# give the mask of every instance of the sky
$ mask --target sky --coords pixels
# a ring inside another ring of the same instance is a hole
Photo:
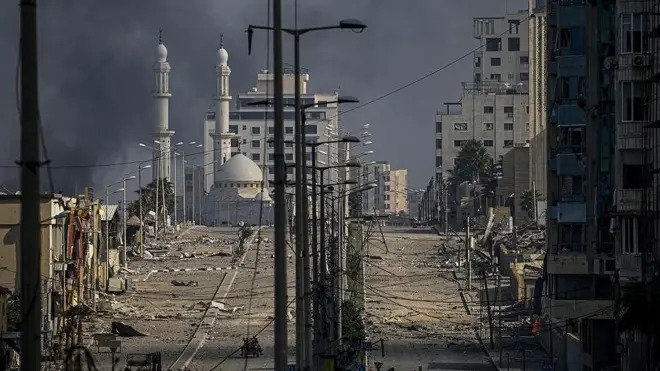
[[[268,0],[40,0],[38,9],[39,27],[40,108],[46,147],[52,168],[53,190],[80,191],[85,185],[101,189],[136,169],[137,164],[95,167],[60,168],[69,165],[117,164],[150,159],[151,154],[136,144],[150,141],[153,128],[152,68],[160,29],[169,52],[171,75],[170,128],[176,132],[173,142],[201,141],[203,120],[213,92],[215,54],[223,34],[231,68],[230,91],[233,95],[249,90],[256,82],[256,72],[267,67],[266,33],[256,31],[252,55],[248,55],[245,30],[249,24],[266,25],[268,21]],[[526,0],[450,0],[336,0],[332,1],[304,0],[298,6],[298,27],[311,27],[336,24],[341,19],[356,18],[369,26],[362,34],[339,30],[309,33],[302,38],[301,63],[310,73],[309,91],[329,92],[341,87],[342,93],[369,102],[448,64],[477,47],[479,42],[472,38],[472,17],[496,16],[525,7]],[[431,77],[367,106],[342,115],[344,130],[354,130],[369,122],[373,154],[369,159],[389,161],[394,168],[408,168],[409,188],[422,188],[434,174],[434,143],[435,115],[445,101],[457,101],[461,93],[461,82],[471,80],[472,58],[467,57]],[[4,131],[0,139],[0,165],[13,165],[19,156],[20,130],[17,111],[17,73],[19,30],[19,0],[0,1],[0,124]],[[0,183],[12,187],[18,187],[19,171],[0,166]],[[284,27],[294,27],[294,0],[283,0]],[[292,39],[284,36],[284,63],[293,63]]]

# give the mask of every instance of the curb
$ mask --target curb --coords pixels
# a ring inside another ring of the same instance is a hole
[[[223,268],[219,267],[217,268],[213,267],[193,268],[181,268],[163,269],[159,269],[151,270],[150,273],[163,273],[182,272],[205,271],[216,271],[233,270],[238,269],[238,267],[232,266],[231,267],[227,267]]]

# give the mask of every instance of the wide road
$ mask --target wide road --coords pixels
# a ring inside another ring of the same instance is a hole
[[[369,364],[373,367],[374,362],[383,362],[382,371],[391,367],[404,371],[417,370],[421,366],[423,370],[493,370],[492,365],[482,351],[473,331],[477,318],[466,313],[459,294],[458,284],[454,281],[451,269],[443,264],[451,257],[440,248],[442,239],[426,228],[401,228],[385,227],[382,236],[378,228],[372,228],[367,240],[366,283],[366,311],[371,323],[371,339],[376,340],[383,338],[385,342],[385,357],[379,351],[371,352]]]

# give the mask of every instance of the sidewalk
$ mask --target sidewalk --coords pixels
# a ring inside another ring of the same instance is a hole
[[[525,315],[519,316],[506,310],[509,306],[502,306],[502,330],[501,349],[499,341],[499,318],[498,307],[492,305],[493,337],[493,343],[491,348],[490,335],[490,328],[486,301],[482,303],[475,283],[479,280],[474,277],[472,290],[461,291],[461,296],[464,301],[465,308],[470,314],[481,316],[481,326],[475,330],[477,337],[496,370],[519,371],[539,371],[543,370],[556,371],[563,371],[537,342],[532,333],[532,325],[524,322]],[[461,272],[455,272],[455,275],[462,289],[465,285],[465,275]],[[496,299],[492,296],[490,300],[492,304]],[[508,297],[503,292],[502,297]]]

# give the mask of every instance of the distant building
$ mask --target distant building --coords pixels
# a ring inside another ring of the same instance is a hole
[[[407,191],[408,213],[411,218],[422,219],[420,214],[421,210],[421,205],[424,194],[424,190],[414,190],[408,189]]]
[[[390,164],[385,161],[377,161],[363,166],[360,183],[364,185],[372,183],[377,186],[362,193],[362,210],[363,214],[370,215],[376,214],[383,215],[389,214],[408,213],[407,188],[407,169],[392,170]]]
[[[498,184],[495,204],[501,206],[511,202],[510,197],[518,206],[520,194],[529,187],[526,179],[524,185],[513,178],[524,166],[527,174],[529,170],[529,159],[511,154],[514,148],[528,147],[529,134],[528,91],[529,76],[528,29],[522,22],[527,16],[527,10],[499,17],[474,18],[474,37],[486,46],[474,54],[474,65],[473,82],[463,82],[463,94],[458,102],[445,103],[445,109],[437,113],[435,126],[436,140],[436,154],[435,161],[436,171],[435,186],[439,185],[449,178],[463,144],[469,140],[477,140],[481,142],[494,162],[502,162],[504,169],[503,177]],[[447,201],[456,208],[456,198]]]

